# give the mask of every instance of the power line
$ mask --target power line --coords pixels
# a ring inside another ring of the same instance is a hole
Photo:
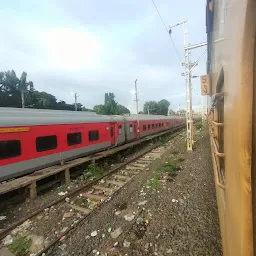
[[[175,45],[171,35],[169,33],[168,27],[166,25],[156,5],[154,1],[155,0],[152,0],[152,2],[162,22],[165,28],[165,29],[169,35],[175,51],[182,65],[182,61],[180,56]]]

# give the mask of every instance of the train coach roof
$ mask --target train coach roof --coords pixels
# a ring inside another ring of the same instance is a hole
[[[10,108],[0,108],[0,127],[13,126],[22,126],[37,125],[60,124],[80,123],[93,122],[108,122],[112,121],[111,117],[107,116],[98,115],[92,112],[76,111],[78,112],[72,111],[59,110],[37,109],[32,109]]]
[[[153,115],[139,114],[139,120],[169,120],[167,119],[171,120],[180,117],[178,116],[171,116],[157,115]],[[130,121],[137,120],[137,115],[133,115],[129,116],[124,116],[125,120]]]

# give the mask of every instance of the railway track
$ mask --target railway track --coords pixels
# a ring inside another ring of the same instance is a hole
[[[140,172],[147,170],[152,163],[163,155],[167,150],[169,149],[161,145],[153,145],[151,148],[144,150],[121,165],[103,175],[82,187],[49,204],[45,207],[34,212],[22,219],[18,221],[0,233],[0,240],[10,234],[14,236],[18,234],[21,236],[31,237],[31,233],[36,233],[35,230],[24,229],[24,226],[29,226],[31,223],[38,228],[44,227],[51,230],[48,235],[43,248],[36,252],[34,252],[36,256],[43,255],[52,247],[67,236],[69,232],[73,230],[103,204],[109,201],[114,195],[116,193],[135,178]],[[53,227],[47,227],[49,218],[54,219],[57,227],[57,229]],[[175,130],[169,137],[169,139],[179,135],[179,130]]]

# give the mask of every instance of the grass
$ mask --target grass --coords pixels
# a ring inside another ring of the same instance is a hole
[[[182,158],[177,159],[173,157],[169,157],[164,166],[163,167],[163,172],[167,173],[169,174],[177,171],[180,170],[180,165],[179,167],[178,163],[184,161],[184,159]]]
[[[30,254],[29,251],[30,248],[32,244],[32,240],[25,237],[18,237],[20,238],[16,238],[10,246],[8,247],[9,251],[13,253],[17,256],[28,256]]]
[[[165,163],[160,169],[155,172],[153,178],[149,179],[143,186],[148,188],[155,189],[159,187],[161,183],[161,181],[164,177],[165,175],[169,175],[167,176],[171,177],[177,174],[177,171],[181,169],[180,168],[179,163],[184,161],[186,159],[182,158],[176,158],[172,156],[170,157],[169,157]]]
[[[147,181],[144,186],[147,187],[154,189],[158,188],[160,185],[160,180],[162,177],[163,176],[159,173],[155,173],[153,178],[152,178],[148,180]]]
[[[195,123],[195,126],[197,130],[201,130],[203,128],[203,124],[202,121],[197,121],[199,122]]]
[[[87,169],[84,170],[80,177],[81,180],[85,180],[97,178],[103,175],[104,171],[104,169],[98,166],[92,164],[88,166]]]

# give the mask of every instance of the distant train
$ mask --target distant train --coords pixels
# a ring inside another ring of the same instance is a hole
[[[79,157],[87,155],[130,142],[139,138],[173,128],[181,125],[185,123],[185,117],[175,116],[139,115],[139,128],[138,130],[136,117],[130,116],[126,117],[120,116],[102,116],[94,113],[53,110],[24,109],[10,108],[0,108],[0,181],[21,176],[48,166],[64,162]]]

